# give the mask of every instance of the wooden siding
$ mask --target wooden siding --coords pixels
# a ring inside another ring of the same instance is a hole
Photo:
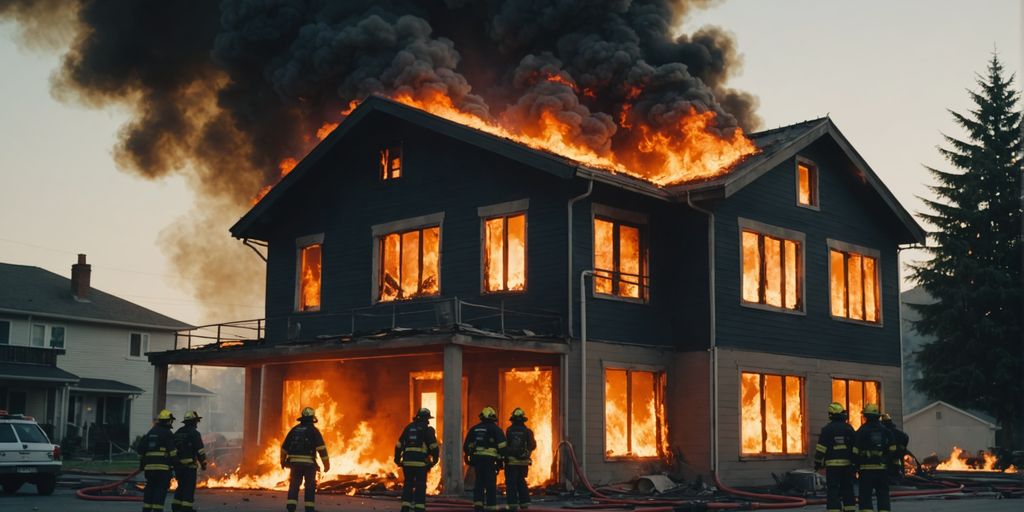
[[[716,226],[716,285],[717,345],[765,352],[899,366],[900,362],[899,279],[895,221],[887,208],[867,186],[852,176],[851,164],[843,158],[831,140],[822,139],[800,154],[818,165],[820,211],[798,207],[796,201],[795,160],[784,162],[728,199],[715,204]],[[743,307],[740,302],[740,255],[738,218],[744,218],[806,234],[804,300],[806,304],[806,315]],[[830,315],[827,238],[880,250],[882,322],[878,326],[835,320]]]

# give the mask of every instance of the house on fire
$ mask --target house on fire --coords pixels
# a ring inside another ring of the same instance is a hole
[[[570,473],[559,465],[558,442],[571,441],[590,479],[600,482],[624,481],[674,460],[692,475],[716,470],[731,484],[765,483],[775,473],[809,466],[828,402],[841,401],[857,412],[863,403],[877,401],[901,423],[901,394],[898,247],[924,240],[924,233],[828,117],[749,135],[761,151],[713,180],[667,187],[593,168],[379,98],[363,103],[230,230],[266,258],[266,315],[248,336],[219,336],[214,344],[150,355],[160,376],[169,364],[240,366],[246,369],[245,439],[252,467],[306,402],[322,411],[322,425],[337,437],[333,453],[356,449],[366,472],[389,465],[391,442],[420,405],[436,408],[443,447],[442,483],[449,492],[462,487],[461,439],[483,405],[496,405],[503,419],[517,406],[525,408],[541,441],[532,479],[557,479]],[[369,431],[381,454],[366,447]]]

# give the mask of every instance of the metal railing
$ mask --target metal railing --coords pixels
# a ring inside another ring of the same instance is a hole
[[[62,349],[4,344],[0,346],[0,362],[24,363],[37,364],[56,366],[58,356],[66,352]]]

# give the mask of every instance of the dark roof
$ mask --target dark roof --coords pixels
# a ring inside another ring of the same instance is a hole
[[[188,329],[192,326],[97,289],[91,288],[87,301],[79,301],[72,296],[70,279],[38,267],[0,263],[0,313],[30,314],[55,318],[142,327],[161,330],[177,330]]]
[[[174,379],[167,382],[167,394],[192,394],[215,395],[215,393],[207,389],[195,384],[191,384],[191,390],[189,390],[189,384],[182,380],[178,379]]]
[[[80,381],[78,376],[56,367],[48,365],[19,363],[0,362],[0,379],[9,379],[23,381],[64,382],[72,383]]]
[[[138,387],[118,381],[108,379],[80,378],[79,382],[71,387],[75,390],[95,393],[116,394],[141,394],[145,391]]]
[[[761,151],[744,159],[723,175],[712,179],[664,187],[630,176],[592,168],[554,153],[528,147],[515,141],[490,134],[390,100],[374,96],[365,100],[326,138],[229,230],[237,238],[258,238],[258,226],[263,216],[336,144],[364,120],[374,115],[388,115],[496,153],[565,179],[577,176],[602,182],[667,201],[684,202],[690,198],[697,200],[728,197],[823,136],[830,135],[907,230],[906,242],[925,243],[925,232],[886,187],[828,117],[819,118],[748,135]]]

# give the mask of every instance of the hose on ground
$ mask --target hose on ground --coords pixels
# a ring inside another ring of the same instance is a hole
[[[124,478],[116,482],[83,488],[76,491],[76,497],[80,499],[92,501],[142,501],[142,496],[116,495],[104,495],[94,494],[113,489],[114,489],[124,484],[141,472],[136,470]]]

